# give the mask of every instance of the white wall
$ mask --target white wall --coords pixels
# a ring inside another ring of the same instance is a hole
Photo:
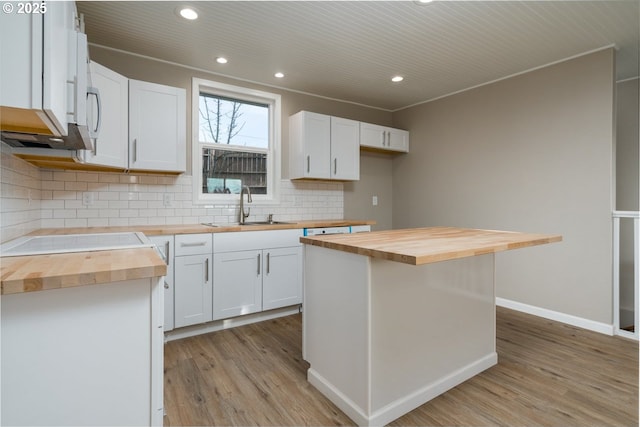
[[[612,322],[611,266],[612,262],[611,233],[614,94],[614,50],[608,49],[394,113],[394,125],[411,130],[411,154],[395,159],[393,167],[393,228],[442,225],[562,234],[564,242],[503,253],[497,256],[497,295],[503,298],[608,324]]]

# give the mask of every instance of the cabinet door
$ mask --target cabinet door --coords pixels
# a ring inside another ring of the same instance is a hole
[[[167,268],[167,272],[164,278],[164,315],[163,330],[166,332],[174,329],[174,252],[174,236],[150,236],[149,238],[156,246],[165,261]]]
[[[386,129],[384,126],[366,123],[360,123],[360,146],[378,149],[386,149],[387,138]]]
[[[222,319],[262,311],[262,250],[249,250],[249,251],[214,253],[214,260],[213,320]]]
[[[330,176],[332,179],[343,180],[359,180],[359,161],[360,157],[359,146],[359,122],[352,120],[334,117],[331,117],[331,166]]]
[[[307,178],[330,179],[330,151],[331,125],[330,116],[302,111],[290,117],[289,121],[290,143],[290,174],[292,179]]]
[[[61,135],[67,135],[67,106],[68,84],[69,71],[68,67],[70,51],[69,46],[69,32],[75,31],[75,3],[67,0],[62,2],[47,2],[47,11],[43,16],[44,21],[43,32],[43,62],[42,79],[43,83],[42,98],[42,108]]]
[[[92,61],[90,65],[90,81],[89,85],[98,89],[100,94],[100,107],[97,103],[97,98],[93,96],[89,97],[88,120],[89,125],[93,130],[100,126],[100,132],[94,143],[94,151],[83,151],[85,163],[121,168],[126,169],[128,165],[128,79],[121,75],[103,66]]]
[[[184,172],[186,167],[186,93],[184,89],[133,80],[129,80],[129,168],[135,170],[143,170]]]
[[[263,251],[264,255],[263,278],[263,310],[278,308],[302,303],[302,267],[303,263],[302,258],[302,247],[298,246],[288,248],[266,249]]]
[[[69,40],[70,31],[74,29],[75,2],[46,2],[47,13],[21,14],[23,13],[0,14],[0,40],[6,41],[2,44],[2,61],[0,61],[0,80],[1,106],[0,123],[2,130],[57,135],[67,135],[67,97],[70,86],[68,82]],[[13,108],[28,110],[18,112]]]
[[[388,144],[387,149],[400,152],[409,152],[409,132],[405,130],[390,128],[388,128],[387,141]]]
[[[212,320],[212,272],[213,266],[211,260],[211,255],[191,255],[189,256],[178,256],[174,258],[175,262],[175,281],[174,292],[175,298],[174,309],[175,313],[174,326],[177,328],[206,322]]]

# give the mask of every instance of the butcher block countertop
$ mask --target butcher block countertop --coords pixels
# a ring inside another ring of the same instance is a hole
[[[140,248],[136,249],[128,249],[72,253],[28,256],[6,257],[1,259],[2,285],[1,290],[3,295],[19,293],[64,288],[87,285],[162,276],[166,275],[166,265],[154,248]]]
[[[30,234],[43,235],[79,234],[86,233],[131,232],[142,232],[147,236],[167,235],[228,232],[245,231],[255,231],[310,228],[321,227],[331,227],[361,225],[374,225],[376,221],[368,220],[307,220],[305,221],[293,221],[285,223],[252,225],[221,224],[215,227],[199,224],[171,225],[120,226],[106,227],[59,228],[45,228]]]
[[[428,228],[404,229],[352,234],[326,235],[300,238],[301,243],[377,258],[414,265],[418,265],[498,252],[561,241],[563,236],[503,231],[470,229],[450,227],[431,227]]]
[[[7,257],[0,257],[0,293],[4,295],[120,281],[163,276],[167,273],[165,263],[153,248],[140,248],[71,253]],[[238,225],[223,225],[215,227],[198,224],[112,227],[56,228],[46,228],[35,231],[30,235],[58,235],[96,233],[143,232],[146,236],[247,231],[253,231],[345,226],[356,225],[374,225],[375,221],[357,220],[314,220],[292,222],[284,224]]]

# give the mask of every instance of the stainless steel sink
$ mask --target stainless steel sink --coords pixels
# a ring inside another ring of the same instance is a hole
[[[214,223],[201,223],[201,225],[212,227],[224,227],[226,226],[233,227],[241,225],[249,226],[268,225],[292,224],[296,222],[273,221],[249,221],[242,224],[237,222],[233,223],[220,224]]]
[[[277,221],[255,221],[251,222],[246,222],[240,225],[269,225],[288,224],[295,224],[291,222]]]

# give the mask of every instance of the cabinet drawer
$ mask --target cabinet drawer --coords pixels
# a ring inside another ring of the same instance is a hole
[[[216,233],[214,240],[214,253],[272,248],[298,246],[301,244],[299,240],[303,235],[303,229],[291,229],[289,230],[273,230],[240,232]]]
[[[212,234],[210,233],[202,234],[193,234],[175,235],[175,256],[206,254],[212,253]]]

